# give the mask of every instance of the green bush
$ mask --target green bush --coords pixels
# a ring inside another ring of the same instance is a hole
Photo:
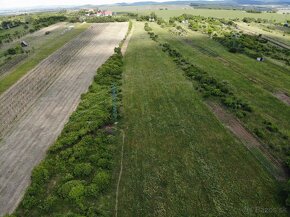
[[[90,175],[90,174],[93,170],[93,168],[90,163],[79,163],[75,165],[73,172],[75,176],[86,176]]]
[[[110,174],[109,176],[108,172],[104,171],[101,171],[97,172],[97,173],[93,179],[93,183],[94,183],[101,189],[105,188],[110,182]]]

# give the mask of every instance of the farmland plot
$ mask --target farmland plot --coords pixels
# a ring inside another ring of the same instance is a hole
[[[157,43],[150,39],[144,30],[144,23],[137,23],[133,27],[133,34],[124,58],[123,90],[122,95],[123,112],[122,127],[125,133],[120,136],[120,144],[123,144],[123,160],[120,167],[120,181],[116,211],[119,216],[132,217],[141,216],[261,216],[265,213],[257,213],[254,208],[265,207],[270,207],[279,212],[270,214],[267,216],[287,216],[286,210],[279,201],[277,184],[239,140],[235,139],[224,127],[206,106],[190,81],[186,80],[181,69],[177,68],[174,62],[162,51]]]
[[[87,29],[91,25],[80,23],[75,23],[73,29],[70,23],[60,23],[49,27],[45,28],[45,30],[50,30],[51,33],[47,35],[43,33],[43,29],[30,35],[24,36],[23,40],[25,40],[29,45],[26,49],[25,53],[12,56],[12,59],[8,61],[0,67],[0,95],[7,90],[20,79],[31,70],[36,67],[39,63],[63,46],[68,42],[76,37]],[[13,42],[8,45],[14,47],[21,42],[13,41]],[[1,65],[1,58],[0,63]],[[0,54],[1,57],[1,51]]]
[[[10,48],[17,47],[15,46],[20,45],[21,41],[25,41],[29,44],[28,48],[38,50],[42,48],[40,47],[49,42],[50,39],[54,39],[54,40],[62,35],[66,29],[66,26],[70,24],[63,22],[61,22],[44,28],[31,34],[26,35],[12,42],[1,45],[0,46],[1,49],[0,56],[2,56],[5,51]],[[3,64],[2,62],[5,62],[3,57],[0,57],[0,79],[1,79],[5,76],[13,71],[13,69],[25,59],[26,59],[29,55],[25,53],[23,54],[18,54],[17,56],[10,58],[12,59]],[[50,32],[49,36],[45,34],[46,32]]]
[[[267,61],[260,63],[255,60],[244,55],[236,54],[231,53],[215,41],[197,32],[191,32],[185,37],[168,35],[167,30],[159,27],[155,24],[150,25],[159,37],[159,41],[169,43],[176,49],[183,54],[185,58],[198,67],[207,72],[216,79],[220,81],[227,81],[235,91],[238,97],[250,103],[256,113],[250,118],[244,117],[243,122],[248,129],[253,132],[257,129],[265,126],[265,122],[260,121],[264,119],[273,123],[285,135],[284,138],[277,136],[266,131],[267,135],[261,138],[265,143],[271,152],[276,158],[285,159],[285,154],[289,143],[286,141],[289,136],[289,118],[290,111],[286,103],[274,96],[277,93],[282,92],[285,96],[289,95],[290,80],[287,68],[282,67]],[[220,55],[216,57],[199,50],[195,46],[201,46]]]
[[[113,48],[117,46],[126,34],[128,23],[112,23],[110,24],[95,24],[75,39],[71,41],[62,48],[43,61],[23,78],[1,96],[0,101],[0,117],[2,137],[0,147],[0,215],[13,211],[19,202],[29,182],[30,175],[33,168],[42,158],[49,145],[51,145],[59,134],[69,116],[76,107],[79,101],[80,95],[86,91],[95,73],[95,71],[113,52]]]

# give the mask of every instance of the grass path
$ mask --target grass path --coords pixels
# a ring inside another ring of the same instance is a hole
[[[125,134],[123,130],[121,131],[122,133],[122,138],[121,153],[120,166],[120,170],[119,172],[117,185],[116,192],[115,209],[115,217],[119,216],[118,215],[118,211],[119,195],[119,189],[122,176],[123,170],[123,166],[124,150],[125,138]]]
[[[182,73],[171,59],[159,48],[157,43],[151,40],[143,28],[145,23],[135,23],[134,31],[124,59],[123,98],[123,126],[126,136],[126,141],[124,148],[123,170],[119,191],[118,216],[207,216],[263,216],[265,213],[257,213],[254,208],[272,208],[280,212],[270,212],[268,216],[287,216],[281,204],[282,199],[278,197],[279,192],[278,185],[256,160],[245,147],[230,134],[209,110],[195,91],[191,83],[185,79]]]

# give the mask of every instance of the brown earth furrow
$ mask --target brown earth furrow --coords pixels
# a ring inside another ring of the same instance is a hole
[[[278,180],[286,180],[288,176],[285,166],[281,160],[276,158],[272,155],[271,154],[261,142],[242,125],[243,124],[231,114],[225,111],[219,104],[211,102],[208,102],[207,105],[216,116],[239,140],[252,152],[255,150],[258,150],[272,166],[273,167],[275,171],[267,167],[266,169]],[[262,161],[261,163],[265,166],[267,165],[264,165]],[[253,154],[257,157],[255,153]]]
[[[71,42],[73,44],[75,49],[70,50],[68,45],[59,52],[57,57],[54,57],[57,55],[53,55],[49,58],[45,60],[43,64],[40,64],[34,69],[25,77],[24,81],[20,82],[20,85],[17,85],[17,88],[12,88],[0,97],[0,108],[2,108],[2,111],[6,111],[6,113],[2,112],[0,114],[0,120],[3,119],[2,123],[5,123],[5,127],[7,130],[7,125],[13,121],[17,116],[33,103],[33,99],[38,98],[31,93],[40,95],[54,80],[58,74],[56,69],[59,67],[56,63],[62,59],[65,63],[74,55],[75,55],[83,49],[85,44],[78,38]],[[39,73],[39,65],[42,65],[51,67],[43,67]],[[87,35],[85,37],[86,45],[88,42]],[[91,31],[88,31],[89,37],[92,35]],[[58,56],[64,56],[64,58],[58,58]],[[51,72],[48,77],[47,71]],[[69,55],[65,55],[62,53],[69,53]],[[76,48],[75,44],[80,44]],[[52,60],[57,59],[57,62]],[[53,62],[55,64],[49,64]],[[77,42],[80,41],[80,43]],[[37,89],[37,91],[34,90]],[[21,92],[21,94],[18,93]],[[9,107],[9,109],[6,108]]]
[[[65,86],[60,85],[56,84],[54,89],[53,90],[54,93],[58,93],[58,95],[56,96],[50,96],[48,97],[53,99],[53,98],[57,97],[61,94],[63,95],[61,99],[64,103],[67,99],[67,102],[71,97],[72,96],[67,95],[75,92],[75,90],[66,89]],[[66,72],[66,75],[65,73],[61,75],[58,79],[59,80],[63,79],[68,78],[71,80],[74,79],[80,75],[76,73],[76,74],[73,75],[74,77],[69,76],[69,72]],[[52,115],[53,111],[49,111],[49,113],[46,111],[42,111],[41,116],[36,119],[38,119],[40,123],[45,123],[45,120],[42,120],[42,116],[48,114]],[[74,64],[71,67],[80,69],[81,65],[83,64],[82,61],[77,61],[75,58],[73,61]],[[9,165],[9,167],[14,168],[16,167],[12,164],[13,165]],[[29,124],[30,120],[29,119],[28,123],[25,123],[25,127],[26,126]],[[20,151],[23,152],[25,152],[28,151],[24,149]],[[19,137],[21,142],[24,138]],[[48,101],[45,99],[46,97],[45,95],[44,97],[45,101]],[[42,127],[43,126],[39,126],[40,130]],[[87,63],[83,66],[86,67]],[[92,60],[87,60],[87,62],[90,61]],[[20,135],[15,135],[18,136],[22,136]],[[0,162],[0,163],[4,163],[5,162]],[[5,176],[5,172],[3,175]],[[57,107],[58,106],[54,107],[57,108]],[[36,114],[38,112],[37,110]],[[81,71],[83,70],[78,70]],[[63,81],[58,81],[61,82]],[[22,154],[21,152],[20,155]],[[1,192],[1,188],[0,190]]]

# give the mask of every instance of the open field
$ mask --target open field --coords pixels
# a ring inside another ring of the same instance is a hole
[[[145,7],[139,6],[141,7],[127,7],[124,9],[122,8],[118,9],[114,9],[115,11],[126,12],[124,11],[135,13],[137,13],[141,15],[148,15],[152,12],[155,12],[158,17],[161,17],[168,21],[170,17],[179,16],[183,14],[187,14],[198,15],[206,17],[227,18],[239,18],[241,19],[245,17],[261,18],[264,19],[274,20],[278,22],[285,22],[285,21],[290,19],[290,15],[285,14],[269,13],[261,13],[257,14],[253,13],[248,13],[244,11],[238,10],[228,10],[206,9],[193,9],[189,8],[183,9],[161,10],[149,10]]]
[[[141,216],[263,216],[263,213],[256,213],[255,207],[271,207],[279,211],[275,213],[266,213],[270,216],[287,216],[286,210],[280,205],[278,185],[248,150],[220,123],[203,102],[199,94],[195,89],[192,83],[185,78],[182,71],[176,65],[147,34],[144,30],[144,23],[136,23],[124,60],[123,95],[123,113],[122,128],[124,132],[124,148],[123,169],[119,192],[118,216],[130,217]],[[122,135],[119,142],[121,147]]]
[[[84,31],[88,28],[89,24],[74,24],[74,28],[67,32],[67,26],[72,24],[68,24],[60,23],[62,24],[57,24],[50,27],[46,27],[49,29],[56,28],[54,32],[46,36],[44,35],[46,28],[43,29],[30,35],[25,36],[24,39],[34,47],[33,52],[22,60],[20,60],[20,63],[13,67],[9,70],[2,73],[3,75],[5,72],[6,76],[0,77],[0,94],[2,93],[10,87],[29,71],[55,51],[64,45],[69,41]],[[17,43],[17,41],[11,43]]]
[[[2,124],[5,118],[5,127],[11,125],[12,129],[4,132],[0,145],[0,215],[13,211],[20,201],[29,182],[32,169],[41,161],[47,149],[55,140],[61,131],[65,123],[78,104],[80,95],[86,91],[91,82],[96,70],[108,57],[112,55],[114,49],[126,34],[128,23],[104,23],[102,24],[94,24],[87,30],[58,50],[43,61],[1,96],[1,116],[0,120]],[[14,110],[10,110],[9,106],[12,106]],[[16,115],[18,120],[14,123]],[[4,130],[2,125],[1,132]]]
[[[188,6],[149,5],[145,6],[116,6],[103,9],[122,12],[116,16],[97,16],[97,10],[87,9],[58,12],[61,17],[40,19],[40,26],[35,21],[20,23],[41,30],[17,39],[17,34],[5,40],[0,52],[0,58],[16,57],[6,66],[9,70],[0,70],[0,217],[8,213],[15,217],[93,217],[97,216],[134,217],[192,217],[253,217],[289,217],[290,209],[290,81],[289,37],[290,29],[283,24],[290,19],[290,15],[252,11],[211,9],[194,9]],[[17,46],[23,39],[31,45],[17,50],[16,55],[8,52],[8,48]],[[1,31],[10,30],[5,22]]]
[[[229,52],[217,42],[200,33],[189,31],[188,35],[184,37],[168,34],[168,29],[161,28],[156,24],[152,24],[153,29],[159,36],[160,41],[169,43],[181,52],[185,58],[208,73],[216,79],[220,81],[227,81],[234,90],[235,94],[240,98],[249,102],[256,114],[251,115],[242,119],[248,129],[250,129],[252,132],[264,126],[263,119],[272,122],[285,135],[290,136],[289,120],[290,112],[289,107],[273,95],[278,92],[282,92],[286,94],[290,94],[290,80],[289,71],[285,68],[268,61],[260,63],[253,59],[241,54],[233,54]],[[265,131],[264,140],[271,152],[279,158],[284,159],[290,144],[280,136],[273,135]]]

